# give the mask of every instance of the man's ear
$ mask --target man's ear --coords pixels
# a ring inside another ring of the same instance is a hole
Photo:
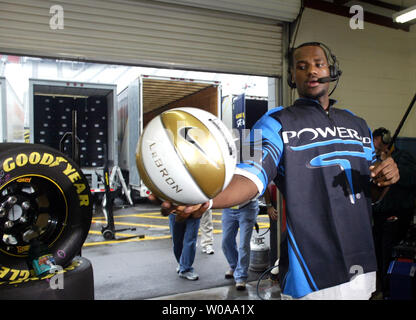
[[[292,65],[291,67],[289,67],[288,77],[287,80],[289,87],[293,89],[296,88],[296,84],[294,80],[295,80],[294,73],[294,69]]]

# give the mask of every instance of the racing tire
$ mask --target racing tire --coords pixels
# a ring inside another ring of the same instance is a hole
[[[92,202],[89,184],[81,170],[75,162],[57,150],[40,144],[14,143],[0,143],[0,282],[23,280],[30,277],[31,266],[28,260],[28,251],[30,247],[30,239],[36,237],[48,248],[49,253],[53,254],[56,264],[64,268],[72,261],[75,256],[80,254],[82,246],[88,234],[90,228],[92,216]]]
[[[94,285],[93,270],[91,262],[87,259],[82,257],[76,257],[67,267],[54,274],[48,274],[42,277],[37,277],[33,276],[23,280],[0,282],[0,300],[94,300]]]

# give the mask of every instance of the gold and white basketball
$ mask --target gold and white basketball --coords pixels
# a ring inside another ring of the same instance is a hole
[[[231,180],[236,166],[236,147],[231,133],[221,120],[209,112],[196,108],[184,107],[166,111],[152,119],[145,128],[138,143],[136,153],[136,162],[140,177],[153,194],[163,200],[167,200],[177,204],[194,204],[203,203],[213,198],[219,193],[224,190]]]

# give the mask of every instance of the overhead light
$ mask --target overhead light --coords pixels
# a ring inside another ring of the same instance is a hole
[[[393,15],[393,21],[399,23],[404,23],[414,19],[416,19],[416,5],[413,6],[401,11],[394,14]]]

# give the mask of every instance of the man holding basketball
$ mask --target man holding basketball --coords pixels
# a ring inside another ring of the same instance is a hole
[[[300,98],[290,107],[272,109],[257,122],[253,129],[262,129],[262,159],[257,163],[250,161],[239,163],[233,178],[227,188],[212,200],[203,204],[186,206],[174,206],[169,202],[162,203],[162,207],[183,217],[198,217],[209,208],[226,208],[245,202],[262,195],[270,182],[274,181],[286,201],[287,229],[282,242],[279,272],[282,298],[293,299],[369,299],[375,290],[375,272],[377,267],[371,229],[371,200],[370,189],[371,183],[383,187],[396,183],[399,179],[398,167],[391,157],[376,165],[376,159],[370,131],[365,121],[348,111],[334,108],[335,101],[329,98],[329,81],[338,80],[341,73],[337,68],[337,61],[328,48],[320,43],[306,43],[292,50],[289,55],[290,75],[290,86],[297,89]]]

